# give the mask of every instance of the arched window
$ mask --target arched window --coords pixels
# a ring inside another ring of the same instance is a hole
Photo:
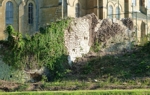
[[[136,6],[136,0],[132,0],[133,7],[134,6]]]
[[[5,17],[6,24],[12,24],[13,22],[13,3],[9,1],[6,3]]]
[[[63,4],[62,3],[62,0],[59,0],[59,5]]]
[[[113,19],[113,7],[110,5],[108,8],[108,17],[111,19]]]
[[[140,2],[141,6],[145,6],[145,0],[140,0]]]
[[[77,3],[75,9],[75,13],[76,17],[79,17],[80,15],[80,7],[79,3]]]
[[[118,7],[116,7],[116,18],[119,19],[120,19],[120,8]]]
[[[148,8],[149,10],[150,8],[150,0],[148,0],[147,4]]]
[[[31,3],[29,3],[28,8],[28,22],[29,24],[33,24],[33,4]]]

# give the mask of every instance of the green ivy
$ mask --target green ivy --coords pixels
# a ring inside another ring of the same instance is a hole
[[[91,49],[91,51],[98,52],[101,50],[102,46],[102,45],[98,40],[97,38],[96,40],[92,46]]]
[[[50,25],[40,28],[40,32],[39,32],[32,36],[27,35],[23,38],[21,33],[15,32],[12,26],[8,26],[6,30],[8,33],[8,41],[3,42],[3,46],[2,48],[1,55],[3,55],[3,58],[4,62],[15,68],[20,69],[30,69],[39,68],[43,66],[47,67],[50,71],[51,72],[51,76],[54,79],[58,78],[62,76],[65,69],[65,63],[67,63],[67,55],[64,39],[64,32],[63,30],[67,27],[71,20],[72,19],[63,19],[63,20],[51,23]]]

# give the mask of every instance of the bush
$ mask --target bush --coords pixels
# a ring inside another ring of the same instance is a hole
[[[51,72],[51,76],[54,79],[58,78],[62,76],[65,69],[64,65],[66,65],[63,63],[67,63],[67,54],[64,42],[64,33],[63,29],[65,29],[68,25],[71,20],[72,19],[66,19],[53,23],[52,23],[48,26],[43,27],[45,28],[40,28],[40,32],[37,33],[32,36],[26,35],[25,38],[23,38],[21,33],[15,32],[12,26],[8,26],[6,30],[8,33],[8,41],[3,42],[2,51],[1,50],[1,55],[3,55],[3,61],[11,66],[18,69],[23,69],[27,70],[40,68],[44,66],[48,68]]]

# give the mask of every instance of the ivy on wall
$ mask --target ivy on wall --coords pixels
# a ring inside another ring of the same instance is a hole
[[[63,20],[51,23],[51,24],[44,27],[40,28],[40,32],[37,33],[32,36],[26,35],[24,38],[19,32],[15,32],[12,26],[8,26],[6,30],[8,34],[8,40],[6,41],[1,41],[1,44],[3,44],[1,48],[1,54],[4,62],[13,67],[14,68],[24,70],[36,69],[40,68],[44,66],[48,68],[49,69],[51,73],[51,77],[54,79],[62,76],[64,72],[66,63],[67,63],[67,54],[64,42],[64,33],[63,29],[67,28],[71,20],[70,18],[66,19],[63,19]]]

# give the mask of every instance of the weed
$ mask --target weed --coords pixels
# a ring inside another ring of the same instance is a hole
[[[17,91],[25,91],[29,86],[29,84],[25,84],[27,83],[20,85],[17,89]]]
[[[102,46],[101,43],[98,42],[98,40],[97,38],[94,44],[91,48],[91,51],[98,52],[99,52],[102,47],[100,46]]]

